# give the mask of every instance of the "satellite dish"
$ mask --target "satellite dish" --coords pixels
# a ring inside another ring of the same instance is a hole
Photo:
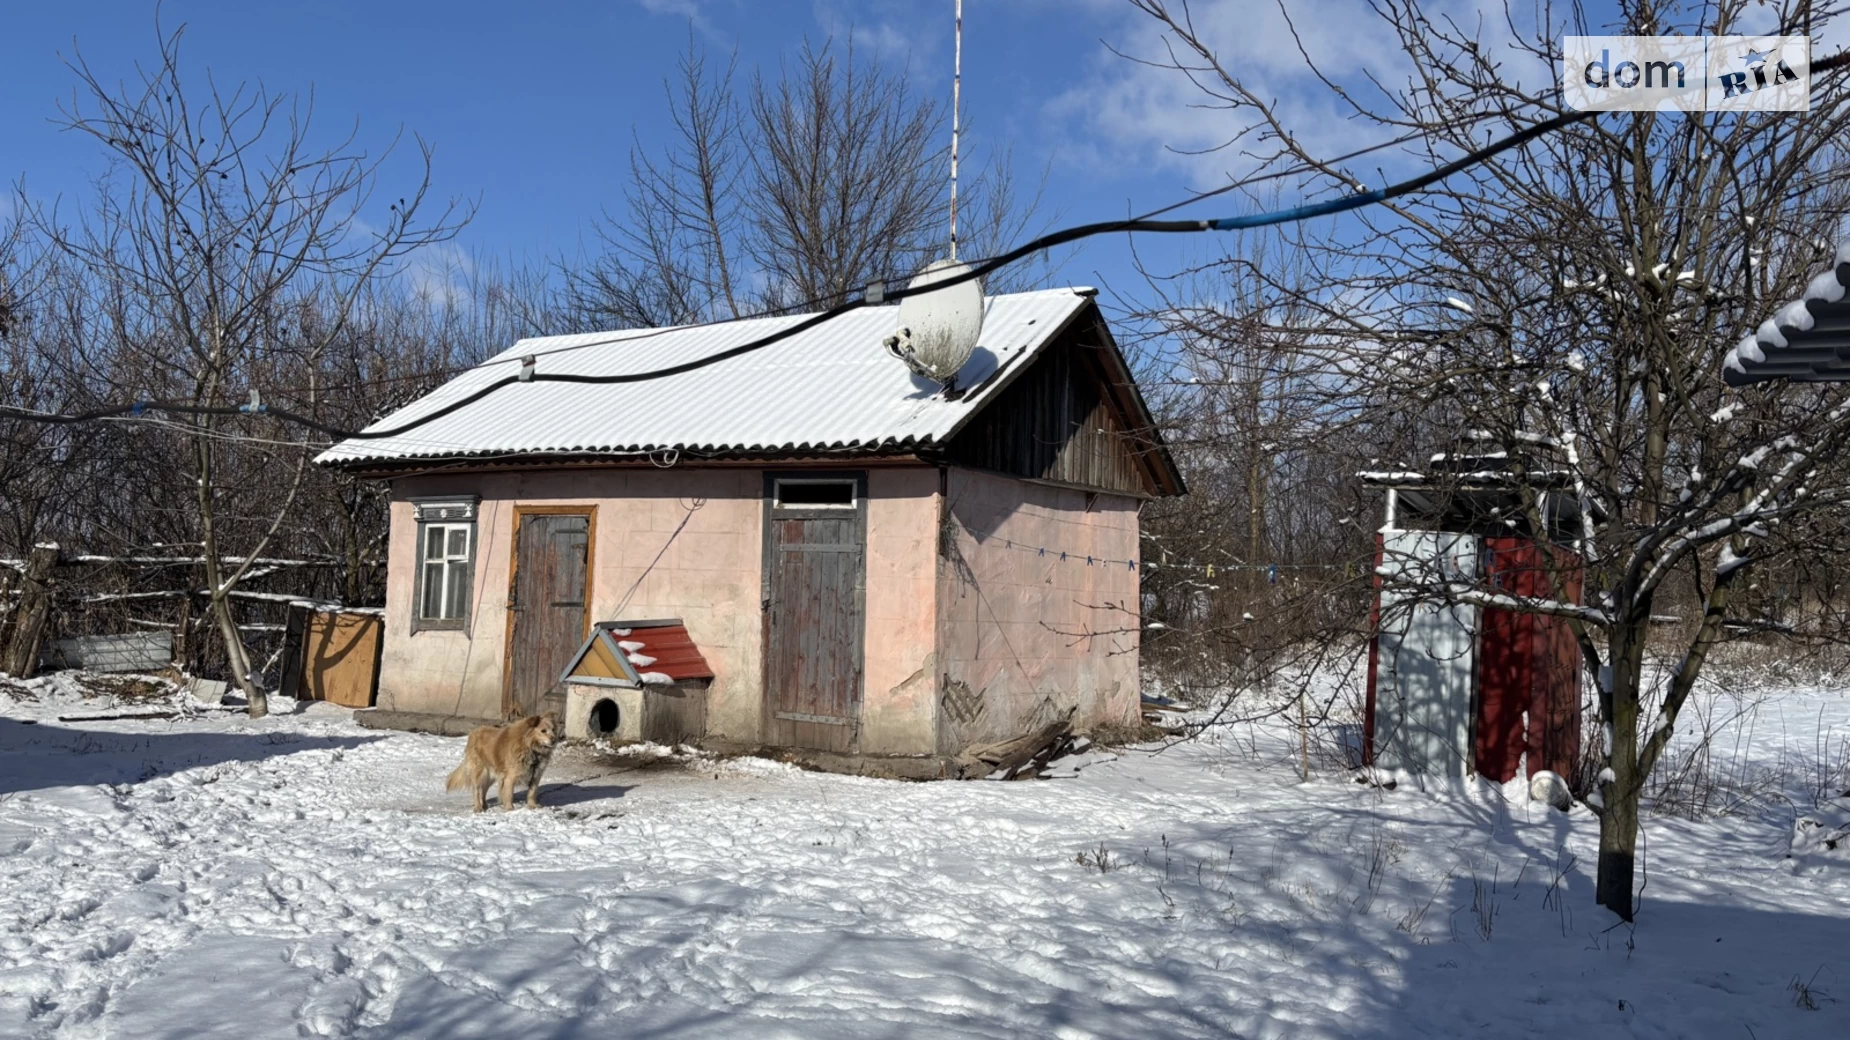
[[[885,340],[887,350],[920,376],[949,387],[977,347],[983,321],[984,299],[979,279],[971,278],[956,284],[907,296],[900,301],[897,334]],[[910,290],[925,288],[970,272],[969,266],[949,259],[931,263],[909,283]]]

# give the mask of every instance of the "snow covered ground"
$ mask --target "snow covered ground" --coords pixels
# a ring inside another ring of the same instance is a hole
[[[1277,733],[1229,730],[1155,754],[1129,752],[1054,782],[914,784],[806,773],[764,760],[566,752],[554,763],[540,811],[470,815],[465,794],[441,791],[461,741],[366,731],[325,705],[252,723],[236,716],[59,722],[74,706],[68,685],[39,684],[37,700],[0,699],[0,1036],[834,1037],[1842,1037],[1850,1035],[1850,857],[1786,858],[1794,815],[1761,785],[1751,810],[1716,819],[1649,818],[1643,911],[1634,931],[1592,905],[1595,823],[1581,806],[1566,815],[1486,787],[1379,791],[1338,776],[1298,783]],[[1850,736],[1850,696],[1836,690],[1769,690],[1741,754],[1760,763],[1819,743],[1812,730]]]

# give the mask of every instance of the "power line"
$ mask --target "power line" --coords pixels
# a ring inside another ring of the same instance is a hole
[[[338,439],[373,440],[399,436],[467,407],[510,385],[528,382],[554,382],[599,385],[613,385],[652,381],[691,372],[774,345],[862,307],[946,288],[983,277],[1032,254],[1100,235],[1120,233],[1191,233],[1258,228],[1337,214],[1386,201],[1413,192],[1559,128],[1591,117],[1596,113],[1572,113],[1541,122],[1420,176],[1385,188],[1278,211],[1216,219],[1176,220],[1131,219],[1090,223],[1053,232],[981,262],[969,270],[919,288],[875,289],[862,297],[834,305],[785,328],[704,357],[643,372],[602,375],[533,372],[539,353],[499,359],[486,365],[521,361],[523,370],[483,385],[474,391],[414,419],[384,429],[348,430],[287,409],[254,402],[243,405],[200,405],[180,402],[138,401],[67,414],[44,413],[0,405],[0,415],[49,424],[72,424],[159,411],[167,414],[229,417],[259,414],[300,425]],[[552,354],[620,342],[630,342],[696,326],[684,326],[574,344],[543,353]]]
[[[247,405],[199,405],[180,402],[138,401],[68,414],[51,414],[0,405],[0,415],[48,424],[73,424],[156,411],[171,414],[205,416],[265,415],[312,429],[338,439],[373,440],[395,437],[438,420],[515,383],[552,382],[593,385],[616,385],[651,381],[688,373],[769,347],[862,307],[905,298],[979,279],[1033,254],[1100,235],[1122,233],[1188,233],[1256,229],[1349,212],[1406,196],[1550,133],[1597,118],[1597,111],[1563,113],[1532,125],[1413,178],[1381,188],[1285,209],[1238,216],[1191,220],[1130,219],[1089,223],[1049,233],[981,262],[966,271],[918,288],[907,286],[887,291],[881,282],[872,283],[862,297],[831,306],[785,328],[704,357],[643,372],[600,375],[535,372],[539,356],[649,338],[669,332],[718,324],[710,322],[589,341],[517,357],[504,357],[477,367],[520,361],[521,369],[414,419],[384,429],[348,430],[287,409],[268,406],[255,399]],[[1826,72],[1850,64],[1850,51],[1813,63],[1811,72]],[[1231,185],[1152,212],[1159,214],[1231,189]]]

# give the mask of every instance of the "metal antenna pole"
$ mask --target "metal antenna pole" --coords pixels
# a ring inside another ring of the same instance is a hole
[[[962,0],[955,0],[955,18],[952,135],[950,159],[950,241],[949,258],[954,262],[957,258],[957,188],[961,68]]]

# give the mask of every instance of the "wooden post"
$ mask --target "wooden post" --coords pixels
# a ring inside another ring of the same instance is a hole
[[[287,611],[283,650],[279,693],[283,696],[293,698],[301,696],[301,686],[306,644],[311,621],[309,608],[300,604],[290,604]]]
[[[0,670],[16,678],[30,677],[36,671],[43,635],[49,621],[52,605],[50,590],[51,574],[57,563],[60,548],[56,544],[34,546],[28,558],[22,576],[18,603],[15,609],[11,636],[0,659]]]
[[[174,665],[183,673],[191,675],[191,663],[189,655],[194,646],[191,639],[192,621],[192,598],[190,594],[181,597],[179,616],[173,650]]]

